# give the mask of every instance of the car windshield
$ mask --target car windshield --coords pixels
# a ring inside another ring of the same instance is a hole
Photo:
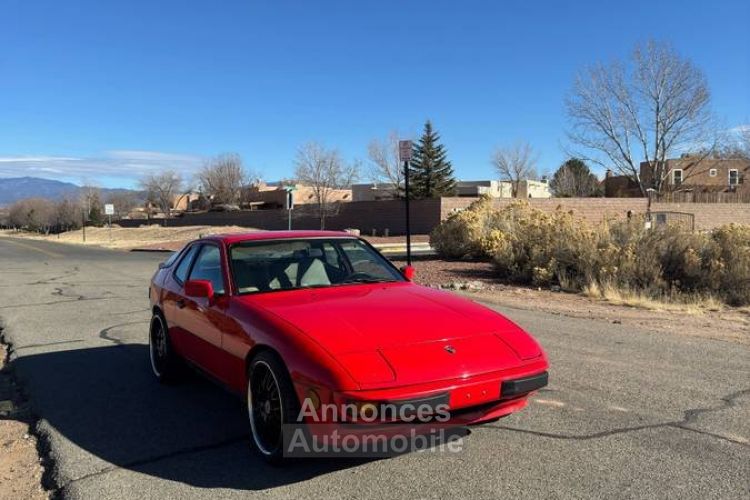
[[[364,242],[353,238],[334,238],[330,239],[292,239],[261,241],[249,241],[232,245],[230,249],[231,269],[239,294],[306,288],[341,286],[358,283],[373,283],[403,281],[401,274],[383,257]]]

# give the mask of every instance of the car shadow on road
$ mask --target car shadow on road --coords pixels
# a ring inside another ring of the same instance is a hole
[[[156,381],[150,371],[147,345],[124,344],[117,346],[64,351],[24,356],[14,360],[15,371],[24,382],[31,396],[33,409],[65,438],[84,450],[115,466],[199,487],[261,490],[299,482],[313,477],[362,464],[364,460],[346,459],[312,459],[294,462],[283,468],[271,467],[254,455],[250,449],[246,413],[239,398],[196,376],[177,386],[163,386]],[[90,470],[60,471],[68,481],[94,476],[107,469],[107,464],[99,464]]]

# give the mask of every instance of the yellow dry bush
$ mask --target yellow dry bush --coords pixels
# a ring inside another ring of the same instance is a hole
[[[491,198],[484,196],[464,210],[451,214],[448,218],[435,228],[430,237],[430,243],[442,257],[453,259],[465,259],[480,258],[485,255],[481,243],[487,238],[492,227],[491,219],[495,217],[496,213],[492,206]]]
[[[430,240],[440,255],[449,258],[479,258],[493,261],[501,279],[540,286],[556,284],[566,289],[579,290],[595,295],[602,290],[623,290],[630,294],[657,299],[682,295],[686,297],[718,297],[732,305],[750,305],[750,227],[729,224],[708,232],[693,232],[680,225],[665,225],[647,229],[642,218],[603,222],[593,226],[560,209],[549,214],[534,208],[524,201],[515,202],[501,209],[494,209],[490,198],[482,198],[465,210],[453,215],[435,229]]]

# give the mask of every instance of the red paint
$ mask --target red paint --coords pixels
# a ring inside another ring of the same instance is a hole
[[[524,408],[527,395],[508,401],[500,401],[501,381],[535,375],[548,369],[547,358],[540,346],[530,335],[499,313],[454,294],[420,286],[408,281],[388,283],[365,283],[329,288],[302,289],[238,295],[228,268],[228,246],[247,240],[303,238],[355,238],[347,233],[327,231],[282,231],[211,236],[190,244],[219,244],[226,293],[214,295],[214,291],[198,280],[181,284],[174,276],[175,265],[159,270],[152,281],[151,303],[165,314],[174,347],[178,353],[239,393],[245,394],[247,361],[252,349],[261,347],[275,350],[286,364],[298,394],[303,396],[309,388],[315,388],[323,402],[362,400],[393,400],[417,398],[448,392],[451,407],[465,409],[460,421],[474,424]]]
[[[207,280],[189,280],[184,285],[184,291],[186,296],[192,298],[203,298],[212,299],[214,294],[212,283]]]
[[[415,276],[415,268],[411,265],[407,265],[403,267],[402,272],[405,278],[409,281],[413,281],[413,280]]]

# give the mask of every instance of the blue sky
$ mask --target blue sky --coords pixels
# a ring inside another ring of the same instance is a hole
[[[34,175],[80,182],[84,179],[106,186],[133,186],[141,173],[164,167],[179,168],[189,176],[205,158],[223,152],[239,152],[249,166],[271,181],[291,174],[296,148],[311,139],[339,149],[348,160],[366,159],[366,143],[395,129],[414,136],[429,117],[441,134],[459,179],[493,178],[489,157],[494,147],[526,139],[538,150],[540,170],[552,171],[564,159],[565,127],[563,100],[576,72],[587,64],[627,56],[635,43],[653,37],[666,40],[705,71],[713,94],[713,109],[726,128],[750,124],[750,1],[572,1],[568,2],[318,1],[77,1],[1,0],[0,5],[0,176]]]

